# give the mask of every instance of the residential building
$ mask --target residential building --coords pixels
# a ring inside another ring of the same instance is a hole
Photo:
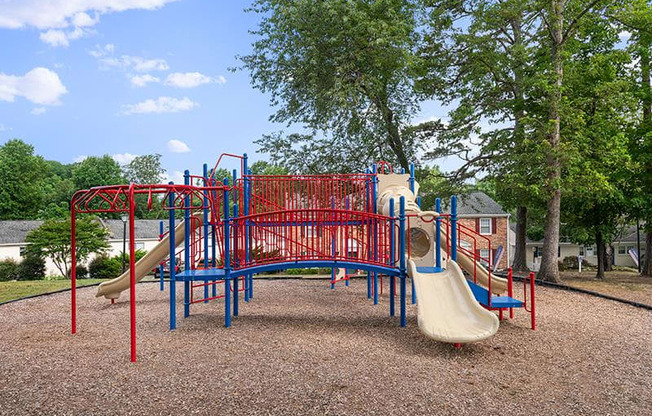
[[[614,265],[626,267],[637,268],[637,265],[634,259],[638,254],[636,226],[631,225],[625,227],[619,232],[611,245],[614,250]],[[582,256],[584,260],[590,264],[597,265],[597,249],[595,244],[591,245],[582,245],[571,242],[569,239],[562,237],[559,242],[558,255],[558,260],[562,260],[567,257],[573,257]],[[543,240],[533,241],[528,239],[526,243],[527,249],[527,263],[530,270],[539,271],[543,248]],[[645,239],[642,233],[640,242],[641,252],[645,252]]]
[[[472,192],[458,197],[458,224],[460,224],[460,243],[461,247],[471,252],[475,251],[475,255],[485,260],[486,264],[489,258],[494,269],[505,270],[511,263],[513,246],[510,242],[511,235],[510,228],[510,215],[495,201],[483,192]],[[474,239],[471,233],[466,233],[470,230],[482,236]]]
[[[18,262],[21,261],[28,243],[26,243],[25,238],[30,231],[39,227],[44,221],[20,220],[13,221],[0,221],[0,260],[11,258]],[[159,220],[135,220],[136,248],[148,251],[156,245],[159,239]],[[123,250],[123,231],[124,225],[121,220],[101,220],[102,224],[106,227],[109,232],[109,237],[108,242],[110,247],[106,254],[113,256],[121,254]],[[61,273],[56,267],[51,259],[46,259],[46,275],[60,275]],[[129,236],[127,229],[127,253],[128,251]],[[167,231],[167,221],[164,222]]]

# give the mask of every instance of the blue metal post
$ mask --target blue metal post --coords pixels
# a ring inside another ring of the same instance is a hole
[[[208,220],[209,222],[208,199],[209,201],[208,191],[205,190],[203,193],[203,200],[204,205],[203,214],[203,231],[204,259],[203,264],[205,269],[207,269],[209,265],[208,235],[209,227]],[[206,180],[208,172],[208,165],[204,163],[203,168],[203,174],[204,182],[203,180],[204,187],[208,186]],[[208,299],[209,296],[209,289],[208,285],[204,285],[204,299]],[[204,303],[208,303],[208,300],[205,300]],[[215,287],[215,284],[212,285]]]
[[[435,237],[436,245],[435,249],[436,251],[435,255],[436,263],[436,268],[441,270],[441,218],[437,216],[435,226],[435,233],[436,233]],[[435,205],[435,209],[437,213],[441,213],[441,199],[436,197]]]
[[[415,190],[415,167],[413,163],[411,163],[409,167],[410,169],[409,187],[410,191],[414,194]]]
[[[244,210],[243,214],[245,217],[249,215],[249,205],[250,201],[249,196],[249,178],[247,174],[248,170],[248,157],[246,153],[243,156],[243,172],[241,172],[243,177],[243,186],[244,190],[243,194],[244,202],[243,200]],[[248,264],[250,259],[249,220],[245,220],[244,250],[246,263]],[[245,302],[249,302],[250,276],[245,274],[244,279],[244,298]]]
[[[231,298],[229,293],[230,281],[230,235],[229,212],[229,192],[227,188],[224,191],[224,268],[225,276],[224,274],[225,306],[225,327],[231,327]],[[228,178],[225,178],[223,183],[228,187]]]
[[[238,316],[239,307],[238,277],[233,280],[233,315]],[[238,228],[234,227],[233,232],[234,238],[233,236],[234,244],[234,252],[238,253],[238,240],[237,229]],[[233,215],[234,221],[238,216],[238,206],[236,202],[233,207]],[[235,266],[237,267],[238,256],[234,257]]]
[[[405,235],[406,227],[405,204],[405,198],[401,195],[399,205],[399,252],[400,268],[399,266],[400,274],[400,323],[401,327],[406,327],[406,263],[405,252],[406,246]]]
[[[395,240],[396,236],[395,231],[394,208],[395,202],[393,198],[389,201],[389,215],[392,219],[390,221],[390,253],[389,266],[395,266],[395,251],[396,253]],[[391,275],[389,280],[390,314],[391,317],[395,316],[395,276]]]
[[[160,263],[159,268],[160,287],[160,291],[164,291],[164,265]],[[159,227],[160,235],[162,236],[164,232],[164,222],[160,220]]]
[[[191,263],[190,254],[190,237],[191,233],[190,231],[191,227],[190,220],[190,194],[184,198],[184,226],[185,236],[184,264],[184,271],[191,271],[190,261]],[[184,317],[188,317],[190,308],[190,289],[191,281],[189,276],[184,277]],[[188,170],[185,170],[184,175],[184,185],[190,185],[190,174]]]
[[[253,284],[254,280],[253,278],[253,274],[249,274],[249,299],[253,299],[254,295]],[[251,200],[251,186],[249,186],[248,191],[248,198],[250,202]],[[250,169],[245,169],[246,173],[251,176],[252,173]]]
[[[372,193],[373,203],[373,207],[374,213],[377,213],[377,190],[378,186],[377,169],[377,165],[374,163],[372,167],[374,176],[373,177],[373,189]],[[378,257],[378,225],[375,219],[373,223],[374,225],[373,231],[374,235],[374,246],[373,244],[374,252],[374,259],[377,263]],[[376,305],[378,304],[378,273],[373,271],[373,304]]]
[[[169,291],[170,295],[170,330],[174,330],[176,327],[176,263],[175,226],[175,216],[174,201],[175,199],[174,192],[170,192],[169,197],[169,232],[168,236],[170,256],[169,262],[170,274],[170,287]],[[173,181],[168,184],[173,185]]]
[[[368,299],[371,299],[372,295],[372,285],[371,272],[367,271],[367,295]],[[370,186],[369,181],[365,181],[365,194],[367,198],[371,198],[370,191]],[[368,200],[367,201],[367,206],[364,208],[368,209],[372,208],[372,201]],[[371,173],[369,169],[367,169],[366,173],[369,174]]]
[[[457,261],[457,198],[454,194],[451,198],[451,214],[450,221],[451,227],[450,234],[451,248],[450,252],[451,254],[451,258],[453,261]]]

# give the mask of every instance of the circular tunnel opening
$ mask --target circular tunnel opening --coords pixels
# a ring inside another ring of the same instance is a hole
[[[420,228],[410,228],[409,232],[410,244],[410,258],[420,258],[425,256],[429,252],[432,243],[430,237],[427,232]]]

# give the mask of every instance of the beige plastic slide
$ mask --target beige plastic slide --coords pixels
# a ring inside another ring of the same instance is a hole
[[[412,260],[408,260],[408,275],[414,280],[417,297],[418,315],[418,326],[422,333],[429,337],[439,341],[454,343],[464,343],[480,341],[493,335],[498,331],[499,321],[495,314],[483,308],[476,300],[466,282],[466,278],[457,263],[451,260],[447,261],[445,271],[438,273],[419,273],[415,264]]]
[[[167,236],[135,264],[135,277],[137,282],[149,273],[165,259],[169,256],[169,237]],[[127,271],[117,278],[101,283],[98,287],[96,297],[104,296],[107,299],[116,299],[120,297],[121,292],[129,288],[130,284],[130,272],[128,268]],[[184,241],[185,235],[185,220],[175,227],[175,247],[178,247]],[[193,226],[191,232],[203,223],[201,215],[195,215],[194,220],[190,222]]]

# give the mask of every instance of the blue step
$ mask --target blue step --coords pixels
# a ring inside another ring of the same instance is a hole
[[[491,300],[491,308],[519,308],[523,307],[523,302],[519,300],[506,296],[498,296],[492,295]],[[484,306],[489,307],[489,300],[488,302],[489,291],[475,283],[467,279],[467,282],[477,301]]]
[[[208,268],[210,269],[205,269],[189,270],[183,271],[176,274],[176,279],[186,281],[193,281],[202,280],[206,282],[224,277],[225,274],[224,269],[216,268]]]

